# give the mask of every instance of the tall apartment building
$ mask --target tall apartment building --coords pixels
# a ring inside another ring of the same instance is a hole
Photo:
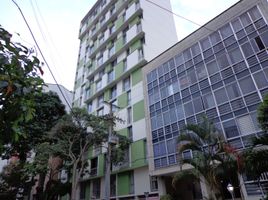
[[[186,124],[198,124],[204,114],[215,123],[216,127],[224,134],[226,140],[234,147],[241,150],[250,146],[252,137],[263,134],[259,127],[256,119],[258,106],[268,91],[268,0],[242,0],[233,6],[154,59],[143,68],[146,118],[147,122],[147,137],[149,157],[149,171],[150,175],[158,177],[167,193],[173,193],[180,199],[201,199],[201,192],[206,191],[203,184],[190,180],[178,183],[176,190],[172,189],[171,183],[172,175],[180,169],[178,162],[176,145],[178,136]],[[260,199],[261,190],[258,184],[244,176],[241,180],[240,187],[247,200]],[[264,173],[261,179],[262,183],[268,182],[268,175]],[[186,151],[182,156],[187,158],[192,156],[191,151]]]
[[[74,91],[73,107],[86,107],[89,113],[100,115],[108,113],[109,109],[103,102],[108,101],[120,107],[120,110],[113,109],[114,113],[126,122],[122,124],[117,124],[116,129],[120,134],[131,138],[133,142],[125,153],[125,160],[117,165],[112,167],[111,186],[111,198],[118,199],[125,199],[144,198],[144,192],[149,192],[149,196],[158,196],[158,193],[156,180],[151,180],[153,184],[150,188],[150,178],[148,174],[148,165],[146,156],[146,138],[142,73],[141,68],[148,61],[175,43],[177,39],[173,16],[145,0],[98,0],[83,19],[81,23],[81,27],[79,36],[80,40],[80,45]],[[104,198],[104,180],[105,156],[106,148],[101,148],[93,147],[88,154],[88,169],[90,173],[81,178],[80,199],[100,199]],[[172,8],[169,0],[154,0],[154,2],[168,9]]]

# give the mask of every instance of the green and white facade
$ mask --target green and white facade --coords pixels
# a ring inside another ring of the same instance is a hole
[[[103,104],[103,101],[111,102],[115,105],[119,106],[121,110],[114,110],[115,114],[126,122],[122,124],[118,122],[116,129],[119,133],[132,139],[129,149],[126,153],[124,162],[112,167],[111,184],[111,199],[134,199],[145,198],[144,192],[149,192],[149,197],[158,196],[161,191],[158,191],[157,179],[150,177],[148,171],[146,133],[145,122],[142,67],[150,60],[175,43],[177,40],[176,32],[172,15],[162,10],[158,7],[144,0],[98,0],[83,19],[81,23],[80,34],[79,32],[80,45],[74,89],[73,107],[86,107],[89,113],[100,115],[108,113],[109,107]],[[88,169],[90,173],[81,178],[80,199],[104,199],[104,188],[105,156],[106,148],[96,148],[92,147],[86,156],[89,165]],[[171,9],[170,1],[156,0],[154,2],[168,9]]]

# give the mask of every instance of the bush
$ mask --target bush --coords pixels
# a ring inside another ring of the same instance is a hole
[[[173,200],[173,197],[169,194],[165,194],[167,195],[162,195],[160,198],[160,200]]]

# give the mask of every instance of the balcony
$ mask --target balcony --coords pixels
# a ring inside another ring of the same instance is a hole
[[[127,58],[127,69],[125,70],[129,70],[130,69],[139,63],[143,58],[143,53],[141,52],[142,50],[140,49],[138,49],[136,50],[130,54]]]
[[[137,25],[135,25],[131,27],[126,33],[126,43],[127,43],[132,40],[136,35],[137,37],[138,30]]]
[[[136,11],[137,10],[136,5],[134,2],[126,11],[125,19],[128,20]]]

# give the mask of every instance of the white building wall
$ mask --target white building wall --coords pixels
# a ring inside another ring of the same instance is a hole
[[[142,81],[140,82],[133,87],[131,89],[131,100],[132,104],[134,104],[144,99],[143,88],[143,83]]]
[[[170,13],[154,5],[145,0],[140,0],[141,7],[143,10],[142,29],[145,33],[144,57],[148,61],[149,61],[161,53],[165,50],[173,45],[178,41],[176,31],[174,20]],[[171,5],[169,0],[154,0],[154,4],[155,3],[169,10],[172,10]]]
[[[139,168],[134,170],[134,179],[135,195],[144,195],[144,192],[150,192],[150,179],[148,169],[148,167],[142,167],[144,168]]]
[[[137,141],[146,137],[146,131],[144,127],[146,126],[145,121],[145,119],[142,119],[136,122],[132,123],[133,133],[133,141]]]

